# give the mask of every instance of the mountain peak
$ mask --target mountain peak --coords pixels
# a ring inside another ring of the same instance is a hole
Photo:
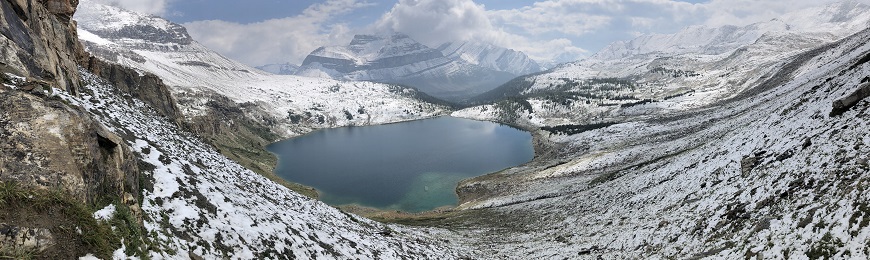
[[[445,43],[437,48],[444,55],[453,59],[460,60],[494,70],[507,72],[516,75],[524,75],[541,71],[541,66],[536,62],[527,56],[525,53],[487,43],[471,41],[464,41],[460,42],[451,42]]]
[[[192,38],[184,27],[180,25],[156,16],[142,14],[126,10],[113,6],[99,4],[90,0],[83,0],[74,17],[78,24],[79,29],[82,29],[98,35],[103,38],[119,40],[123,39],[137,41],[144,41],[148,43],[167,44],[174,44],[187,45],[193,42]]]

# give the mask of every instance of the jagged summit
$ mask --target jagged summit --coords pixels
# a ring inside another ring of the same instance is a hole
[[[363,83],[342,82],[330,79],[303,77],[288,75],[274,75],[254,68],[219,54],[192,39],[183,27],[156,16],[145,15],[85,0],[74,17],[78,22],[80,39],[91,53],[105,60],[155,74],[170,86],[173,93],[179,100],[179,104],[188,120],[207,116],[208,107],[204,105],[213,93],[238,104],[249,103],[278,135],[289,137],[309,131],[313,128],[370,124],[402,118],[411,119],[436,113],[438,109],[415,99],[416,91],[399,91],[396,87],[367,82]],[[358,111],[364,106],[368,114],[349,117],[343,111]],[[425,111],[414,111],[403,109],[406,105],[421,104]],[[334,102],[333,100],[355,99],[360,96],[370,97],[360,102]],[[313,91],[320,88],[328,89],[335,86],[342,87],[339,91]]]

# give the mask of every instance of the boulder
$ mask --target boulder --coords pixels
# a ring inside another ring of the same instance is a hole
[[[832,110],[829,115],[830,117],[837,116],[841,115],[847,111],[852,107],[862,100],[870,96],[870,82],[860,84],[856,90],[836,100],[832,104]]]

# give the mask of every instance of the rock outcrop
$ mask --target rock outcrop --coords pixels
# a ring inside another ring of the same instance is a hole
[[[0,20],[0,65],[6,71],[11,70],[16,74],[39,79],[51,82],[59,88],[74,94],[77,93],[80,83],[76,61],[85,55],[77,36],[74,23],[71,18],[78,4],[78,0],[49,0],[37,1],[15,0],[0,1],[0,12],[3,16]]]
[[[14,182],[22,186],[41,189],[61,190],[82,202],[92,202],[108,196],[135,200],[135,196],[131,197],[125,194],[138,194],[139,184],[137,160],[131,150],[122,139],[91,119],[85,112],[71,108],[60,100],[35,96],[21,91],[1,91],[0,96],[0,164],[0,182]]]
[[[176,102],[169,89],[158,76],[148,73],[143,73],[130,68],[107,62],[92,56],[81,61],[83,67],[87,68],[90,72],[111,82],[123,93],[128,93],[131,97],[140,99],[150,105],[173,122],[181,125],[183,116],[178,107]]]
[[[852,107],[862,100],[870,96],[870,82],[868,82],[860,85],[855,91],[850,94],[840,98],[836,100],[832,103],[832,110],[828,116],[837,116],[842,114],[847,111]]]

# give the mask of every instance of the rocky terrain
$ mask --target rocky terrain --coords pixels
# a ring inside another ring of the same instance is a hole
[[[86,49],[105,62],[123,65],[156,75],[165,82],[180,112],[178,116],[186,128],[205,137],[225,155],[260,173],[310,196],[316,196],[310,189],[287,183],[271,173],[277,159],[262,147],[266,144],[307,133],[315,129],[345,126],[379,124],[432,117],[445,113],[446,107],[420,100],[435,100],[415,90],[399,86],[364,82],[347,82],[287,75],[270,74],[229,59],[207,48],[190,38],[185,28],[158,17],[139,14],[104,5],[83,1],[75,17],[79,24],[78,32]]]
[[[501,122],[530,130],[535,137],[536,158],[528,164],[464,181],[456,188],[462,203],[455,209],[392,219],[407,225],[378,223],[331,207],[267,178],[271,163],[259,153],[268,142],[327,127],[378,124],[445,114],[451,108],[426,101],[427,96],[409,88],[384,84],[274,75],[253,69],[208,50],[186,35],[184,28],[157,17],[138,14],[86,1],[6,1],[0,1],[4,17],[0,23],[3,59],[0,80],[0,258],[84,259],[141,257],[161,259],[238,258],[329,258],[404,259],[515,258],[578,259],[682,258],[865,259],[870,257],[870,210],[867,204],[870,143],[867,115],[870,104],[870,7],[850,2],[805,10],[768,22],[741,27],[704,28],[692,27],[672,35],[647,35],[627,43],[616,43],[591,58],[516,79],[476,99],[479,105],[456,111],[452,115]],[[42,28],[58,28],[49,34]]]
[[[462,214],[430,219],[445,226],[469,227],[466,232],[484,235],[462,244],[500,257],[589,258],[621,259],[642,256],[657,258],[703,258],[726,259],[759,257],[764,259],[823,258],[863,259],[868,257],[868,224],[864,205],[868,168],[867,85],[870,80],[870,30],[866,30],[866,6],[831,6],[805,11],[824,15],[811,16],[842,30],[850,24],[865,24],[852,28],[860,31],[841,40],[830,34],[766,32],[740,46],[707,58],[694,52],[662,51],[578,62],[538,75],[515,80],[527,82],[505,92],[509,100],[458,111],[455,116],[494,120],[519,126],[537,132],[539,149],[544,150],[533,163],[461,182],[456,192],[460,193]],[[596,71],[589,64],[622,64],[626,71]],[[696,60],[680,68],[689,58]],[[685,88],[662,93],[670,88]],[[845,13],[828,10],[852,10]]]
[[[400,226],[388,226],[347,214],[292,191],[254,172],[223,155],[204,131],[235,131],[239,129],[255,129],[257,121],[241,110],[234,110],[240,97],[215,94],[223,86],[215,86],[206,106],[239,121],[212,122],[199,127],[182,104],[192,96],[178,95],[163,82],[172,80],[117,65],[116,61],[89,57],[78,41],[56,41],[26,27],[3,26],[4,41],[19,48],[4,48],[4,53],[13,53],[19,59],[3,60],[0,111],[1,158],[0,163],[0,257],[17,259],[126,258],[130,256],[156,258],[299,258],[332,257],[407,258],[411,257],[454,258],[460,255],[424,232]],[[324,98],[336,100],[349,93],[368,96],[373,105],[362,109],[357,102],[348,102],[364,120],[354,120],[343,113],[339,124],[324,115],[337,108],[325,105],[305,108],[319,109],[322,120],[308,123],[296,122],[298,130],[358,122],[362,124],[412,119],[421,112],[436,114],[443,108],[414,99],[415,92],[404,88],[372,83],[349,84],[341,82],[282,77],[304,83],[295,90],[310,94],[294,96],[301,105]],[[67,30],[57,31],[57,39],[77,39],[77,30],[70,18],[78,3],[59,1],[1,1],[2,5],[7,23],[29,21],[34,27],[45,28],[61,22]],[[14,51],[28,50],[10,39],[10,35],[27,35],[57,49],[72,49],[55,64],[53,58]],[[36,69],[26,71],[13,62],[28,59],[60,70],[56,74]],[[135,25],[118,27],[116,38],[133,37],[130,31],[152,31],[155,27]],[[146,33],[144,37],[166,46],[196,42],[173,39]],[[75,75],[75,86],[56,80],[59,74]],[[21,9],[52,18],[38,19],[27,16]],[[65,5],[72,9],[52,14],[49,9]],[[261,88],[258,95],[288,94]],[[178,27],[162,27],[177,37]],[[285,119],[308,120],[316,114]],[[84,38],[99,39],[85,31]],[[137,42],[141,48],[155,47]],[[285,131],[280,134],[291,135],[296,132]],[[282,89],[294,86],[281,83]],[[236,124],[245,126],[225,129]]]

